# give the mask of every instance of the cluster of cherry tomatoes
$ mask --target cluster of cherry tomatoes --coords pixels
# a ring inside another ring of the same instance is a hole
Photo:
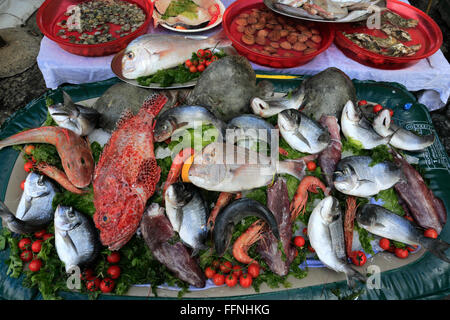
[[[238,265],[233,266],[231,262],[227,261],[223,261],[215,260],[212,264],[205,269],[205,274],[207,278],[212,280],[215,285],[220,286],[225,284],[229,287],[235,287],[239,281],[240,286],[244,288],[248,288],[252,285],[253,279],[258,277],[260,272],[260,266],[255,262],[250,264],[247,268],[247,272],[245,274],[242,266]]]
[[[86,289],[91,292],[94,292],[99,290],[103,293],[109,293],[113,291],[115,287],[115,280],[119,278],[121,274],[121,268],[117,265],[121,258],[119,252],[111,252],[106,258],[108,263],[110,264],[106,272],[108,276],[102,279],[99,277],[94,275],[94,271],[89,268],[85,269],[80,276],[85,282]]]
[[[27,145],[24,149],[25,154],[29,156],[31,156],[31,160],[27,161],[24,165],[24,169],[27,173],[31,172],[33,168],[36,161],[32,155],[33,152],[35,148],[35,146],[31,145]],[[24,190],[25,180],[23,180],[20,185],[21,189]]]
[[[48,233],[45,229],[34,233],[34,240],[30,237],[23,238],[18,242],[18,246],[21,251],[20,258],[24,263],[28,263],[28,269],[33,272],[36,272],[40,270],[43,264],[41,259],[37,258],[37,254],[41,251],[42,246],[42,242],[54,236],[52,233]]]
[[[384,109],[382,105],[378,104],[375,104],[373,107],[373,111],[374,113],[378,113]],[[360,100],[358,103],[359,106],[365,106],[369,103],[365,100]],[[392,109],[388,109],[391,117],[393,116],[394,112]]]
[[[203,72],[211,63],[218,60],[219,58],[218,56],[213,54],[211,50],[207,50],[199,49],[195,55],[195,58],[189,59],[185,61],[185,65],[187,69],[188,68],[191,73],[199,72]]]

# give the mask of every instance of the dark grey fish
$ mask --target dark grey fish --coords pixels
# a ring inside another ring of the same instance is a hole
[[[0,202],[0,217],[2,220],[2,225],[7,228],[11,231],[20,234],[29,234],[43,229],[49,224],[35,224],[31,221],[23,221],[17,218],[6,206],[1,200]]]
[[[64,262],[66,271],[75,266],[83,267],[92,263],[97,258],[101,248],[97,230],[92,219],[77,211],[70,207],[58,205],[55,211],[54,223],[55,231],[55,246],[60,260]]]
[[[372,204],[366,204],[357,211],[356,219],[359,225],[371,233],[389,239],[412,245],[420,245],[442,260],[450,263],[450,259],[446,256],[445,251],[450,249],[450,244],[440,240],[426,237],[423,234],[414,223],[380,206]]]

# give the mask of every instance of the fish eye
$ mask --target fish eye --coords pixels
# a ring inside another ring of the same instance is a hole
[[[102,218],[103,222],[107,222],[108,220],[108,218],[105,214]]]
[[[126,52],[126,57],[130,60],[134,59],[134,53],[132,52],[128,52],[127,54]]]
[[[69,218],[73,218],[75,215],[74,211],[72,207],[70,207],[67,212],[67,214]]]
[[[84,158],[80,158],[81,163],[84,167],[85,164],[85,162]]]

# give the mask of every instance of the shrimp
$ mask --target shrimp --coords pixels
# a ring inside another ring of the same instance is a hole
[[[240,262],[245,264],[249,264],[254,262],[257,263],[257,261],[250,257],[249,257],[247,252],[250,247],[256,242],[261,239],[261,234],[262,230],[265,225],[265,221],[258,219],[234,242],[232,252],[235,259]]]
[[[215,220],[221,209],[225,207],[233,198],[234,194],[226,192],[221,192],[219,196],[213,209],[210,214],[207,222],[207,226],[209,226],[211,232],[213,231],[214,227]],[[241,198],[242,194],[240,192],[236,194],[235,199],[236,200]]]
[[[165,198],[165,194],[168,187],[172,184],[176,182],[179,177],[184,163],[190,156],[194,154],[194,149],[192,148],[186,148],[182,150],[181,150],[173,160],[171,167],[166,180],[163,187],[163,199]]]
[[[325,194],[328,194],[328,190],[322,181],[317,178],[313,176],[307,176],[302,179],[299,185],[292,201],[290,205],[291,217],[291,221],[293,221],[297,218],[300,213],[304,213],[306,209],[306,205],[308,198],[308,191],[315,193],[318,192],[317,188],[321,188]]]
[[[354,221],[356,213],[357,208],[356,201],[356,197],[350,196],[348,196],[346,200],[346,209],[344,217],[344,235],[346,251],[347,256],[349,257],[352,252],[352,245],[354,225]]]

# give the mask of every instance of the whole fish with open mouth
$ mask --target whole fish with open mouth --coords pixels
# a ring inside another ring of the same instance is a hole
[[[388,144],[390,138],[380,136],[373,128],[371,123],[366,119],[360,110],[355,108],[355,106],[352,101],[348,101],[345,105],[343,111],[342,110],[341,122],[340,122],[343,134],[346,138],[358,141],[364,149],[372,149],[380,145],[384,144]]]
[[[208,231],[207,225],[208,213],[207,207],[205,202],[197,187],[189,183],[178,182],[170,185],[166,191],[165,198],[165,203],[166,213],[171,223],[174,230],[179,234],[181,239],[185,244],[193,249],[192,255],[196,255],[199,250],[208,248],[205,244]]]
[[[175,235],[173,228],[169,220],[164,213],[164,208],[159,206],[157,203],[152,203],[145,211],[140,224],[140,229],[145,242],[149,248],[153,256],[157,260],[174,273],[176,277],[196,287],[203,288],[206,283],[206,278],[204,273],[201,269],[196,261],[191,255],[187,247],[180,241],[175,242],[171,241]]]
[[[357,211],[356,219],[359,225],[371,233],[381,237],[397,241],[411,245],[420,245],[439,258],[450,264],[450,259],[445,255],[445,251],[450,249],[450,244],[440,240],[424,236],[422,231],[419,230],[414,223],[384,208],[384,207],[372,204],[366,204]]]
[[[330,136],[327,130],[322,127],[319,123],[309,118],[301,112],[293,109],[287,109],[278,114],[278,125],[281,135],[292,148],[301,152],[313,154],[322,152],[330,143]]]
[[[52,201],[58,191],[57,187],[47,178],[44,176],[31,171],[25,180],[24,191],[16,211],[16,218],[17,218],[23,221],[29,221],[35,224],[49,224],[54,219],[54,211],[52,207]]]
[[[321,262],[327,267],[337,272],[344,272],[347,278],[347,282],[350,287],[355,287],[355,280],[359,280],[365,282],[365,277],[349,265],[345,260],[345,251],[342,251],[345,246],[344,241],[344,233],[343,228],[340,230],[334,226],[335,222],[342,218],[342,213],[337,199],[331,196],[328,196],[320,201],[313,210],[309,219],[308,226],[308,237],[312,246]]]
[[[66,271],[75,266],[83,267],[92,263],[99,255],[101,248],[97,231],[91,218],[88,217],[70,207],[58,205],[55,211],[54,223],[55,231],[55,246],[60,260],[64,262]]]
[[[389,144],[397,148],[404,150],[413,151],[417,151],[422,150],[428,147],[434,143],[435,139],[435,135],[433,134],[422,136],[417,135],[410,131],[402,128],[395,124],[392,120],[388,109],[383,109],[375,118],[373,122],[373,127],[377,134],[383,137],[389,138]]]
[[[157,142],[161,142],[166,140],[175,134],[181,131],[189,128],[193,128],[197,125],[201,128],[202,125],[212,124],[218,131],[218,138],[223,141],[223,136],[226,125],[223,121],[219,119],[212,113],[208,107],[202,106],[192,106],[187,105],[183,106],[180,106],[169,109],[162,113],[156,118],[156,122],[154,130],[154,140]]]
[[[25,221],[18,219],[6,206],[1,200],[0,203],[0,217],[2,221],[2,226],[8,229],[13,232],[20,234],[31,234],[47,227],[48,223],[43,223],[45,224],[39,223],[35,224],[32,220]]]
[[[275,127],[264,119],[258,116],[250,114],[244,114],[230,120],[226,127],[226,139],[227,143],[232,143],[236,140],[238,146],[245,147],[245,146],[249,147],[253,146],[258,142],[265,142],[270,150],[272,140],[271,135]],[[276,133],[277,137],[278,133]]]
[[[370,166],[373,160],[368,156],[351,156],[344,158],[339,162],[333,175],[333,182],[336,189],[340,192],[349,195],[360,197],[369,197],[378,194],[380,191],[388,189],[392,187],[402,179],[403,175],[401,169],[392,162],[386,161]]]
[[[183,63],[192,57],[192,53],[200,49],[212,48],[218,45],[223,46],[231,45],[231,41],[227,37],[224,31],[223,31],[205,39],[200,37],[160,34],[146,34],[139,37],[130,42],[125,50],[122,60],[122,73],[125,78],[130,79],[135,79],[139,77],[155,74],[159,70],[173,68]]]
[[[199,187],[210,191],[229,192],[233,193],[256,188],[267,185],[272,181],[275,174],[286,173],[294,176],[300,180],[304,177],[306,164],[303,160],[293,160],[277,161],[265,155],[246,148],[239,147],[228,143],[213,142],[203,148],[201,152],[197,153],[194,157],[193,164],[189,167],[188,177],[190,182]],[[279,150],[275,150],[277,157]]]
[[[250,216],[255,216],[260,218],[266,222],[276,239],[280,240],[280,235],[276,219],[270,210],[257,201],[249,198],[242,198],[235,201],[225,207],[216,218],[213,234],[215,251],[220,257],[224,254],[230,243],[234,227],[238,223],[243,219]]]
[[[264,118],[268,118],[281,112],[287,109],[299,109],[304,99],[305,93],[305,81],[303,81],[301,85],[292,92],[281,97],[267,97],[263,99],[258,97],[253,97],[250,103],[253,113]]]
[[[95,129],[100,117],[100,113],[95,110],[95,109],[82,106],[78,104],[74,104],[70,96],[63,90],[63,96],[64,100],[63,104],[60,103],[48,106],[48,110],[52,118],[59,126],[73,131],[80,136],[87,136]]]

